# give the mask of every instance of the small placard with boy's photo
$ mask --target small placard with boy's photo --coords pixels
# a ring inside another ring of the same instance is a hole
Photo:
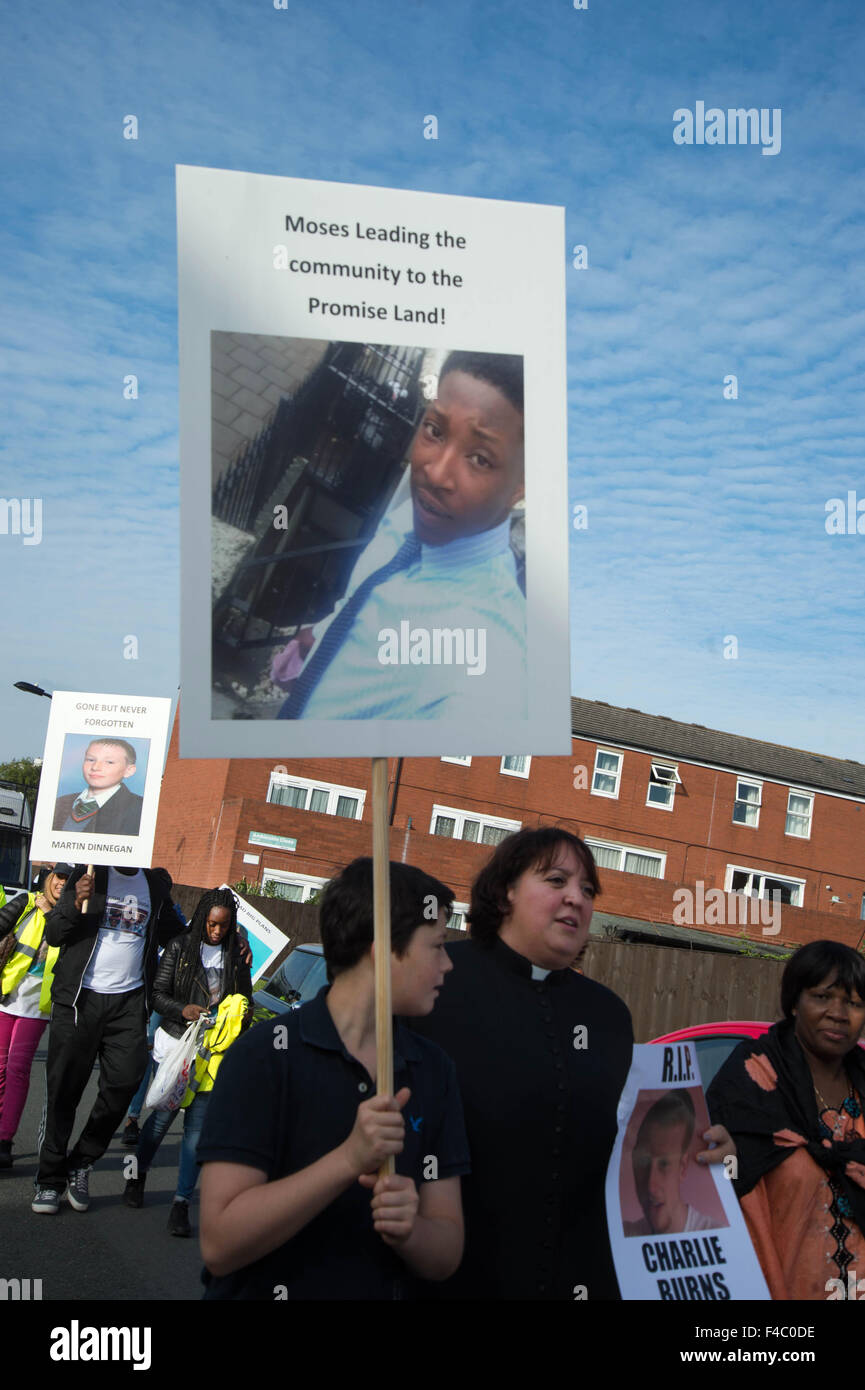
[[[171,703],[168,698],[67,692],[56,692],[53,696],[34,821],[31,858],[97,865],[124,862],[140,867],[150,866]]]
[[[180,751],[188,756],[307,756],[499,754],[503,748],[562,754],[570,749],[568,605],[563,209],[552,207],[182,167],[178,172],[184,714]],[[262,242],[273,244],[273,265],[261,264]]]
[[[737,1173],[737,1154],[725,1130],[712,1124],[703,1092],[695,1043],[635,1045],[631,1067],[617,1108],[618,1133],[607,1172],[606,1200],[609,1235],[622,1299],[707,1302],[768,1298],[769,1294],[732,1185]]]

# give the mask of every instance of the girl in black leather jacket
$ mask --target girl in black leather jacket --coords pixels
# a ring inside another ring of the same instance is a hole
[[[205,1013],[214,1013],[223,999],[232,994],[243,994],[250,1004],[247,1020],[251,1021],[252,991],[249,965],[242,957],[235,896],[227,889],[213,889],[204,894],[195,909],[189,931],[172,939],[162,955],[154,981],[153,1003],[162,1020],[154,1039],[154,1061],[158,1067],[172,1039],[180,1039],[189,1024]],[[172,1235],[191,1236],[188,1207],[197,1182],[199,1168],[195,1155],[210,1091],[198,1092],[184,1112],[184,1128],[177,1188],[167,1227]],[[142,1206],[147,1172],[162,1139],[172,1123],[177,1111],[153,1110],[142,1130],[137,1154],[137,1176],[126,1181],[124,1200],[129,1207]]]

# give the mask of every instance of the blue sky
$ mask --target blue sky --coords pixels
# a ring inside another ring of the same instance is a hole
[[[859,0],[675,4],[593,0],[580,12],[567,0],[396,5],[382,0],[290,1],[286,11],[265,0],[127,7],[83,1],[9,13],[3,22],[0,93],[4,149],[0,282],[1,496],[43,498],[42,544],[0,534],[2,681],[0,685],[0,758],[41,752],[48,704],[10,688],[17,678],[56,688],[173,695],[179,679],[175,163],[565,205],[568,245],[588,245],[589,269],[567,268],[569,465],[571,500],[589,506],[589,530],[571,533],[571,606],[573,692],[743,734],[865,761],[862,536],[826,535],[826,499],[864,493],[862,391],[864,309],[862,169],[864,37]],[[782,108],[782,149],[774,158],[751,146],[676,146],[672,112],[702,100],[708,106]],[[139,375],[139,400],[123,400],[122,377]],[[122,139],[123,116],[138,116],[139,140]],[[438,115],[439,140],[423,139],[423,116]],[[740,398],[724,401],[721,384],[736,373]],[[138,637],[138,662],[123,660],[125,636]],[[723,659],[725,636],[738,637],[738,660]]]

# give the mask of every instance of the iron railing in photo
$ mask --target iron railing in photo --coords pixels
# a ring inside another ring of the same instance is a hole
[[[214,516],[255,535],[255,541],[239,563],[214,608],[214,682],[238,669],[228,651],[272,646],[286,640],[286,632],[324,617],[342,596],[357,554],[373,533],[397,485],[422,404],[419,386],[423,349],[358,343],[331,343],[323,359],[294,397],[283,397],[272,421],[229,467],[214,489]],[[273,524],[278,509],[283,509],[282,524]]]

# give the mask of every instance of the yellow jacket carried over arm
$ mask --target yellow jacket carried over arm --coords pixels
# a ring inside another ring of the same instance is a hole
[[[190,1082],[180,1107],[187,1107],[198,1092],[205,1092],[212,1089],[224,1053],[240,1034],[249,1006],[246,997],[240,994],[227,995],[219,1005],[215,1023],[204,1035],[197,1051],[194,1067],[190,1075]]]

